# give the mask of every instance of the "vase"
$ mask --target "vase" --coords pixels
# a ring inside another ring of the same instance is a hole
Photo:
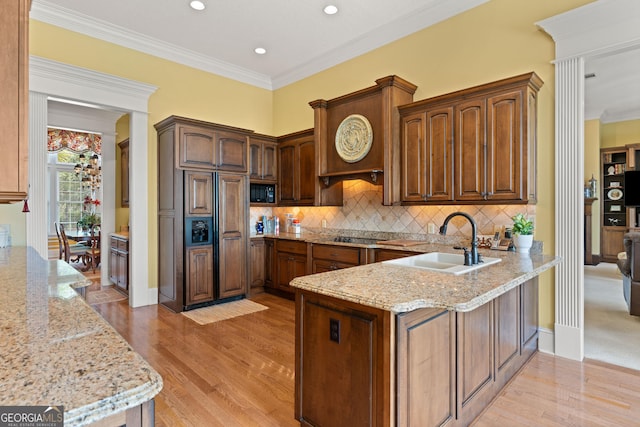
[[[532,245],[533,241],[533,235],[516,235],[514,238],[514,244],[516,248],[516,252],[520,253],[524,253],[528,254]]]

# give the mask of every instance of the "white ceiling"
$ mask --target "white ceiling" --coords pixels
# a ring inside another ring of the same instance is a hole
[[[263,88],[276,89],[304,78],[477,6],[490,0],[270,0],[239,0],[235,1],[203,0],[207,6],[203,12],[194,11],[188,6],[189,0],[33,0],[30,18],[45,22]],[[586,80],[585,119],[599,118],[604,122],[635,119],[640,118],[640,51],[636,50],[612,56],[590,60],[585,64],[586,73],[595,73],[597,77]],[[337,5],[341,11],[332,16],[325,15],[321,9],[329,3]],[[268,54],[260,56],[254,53],[256,47],[265,47]]]

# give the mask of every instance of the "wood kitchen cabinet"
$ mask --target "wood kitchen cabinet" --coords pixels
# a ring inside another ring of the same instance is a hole
[[[536,154],[537,94],[543,83],[534,72],[415,102],[399,107],[402,127],[402,163],[401,168],[402,202],[406,204],[536,203]]]
[[[282,239],[275,240],[275,279],[274,288],[292,295],[294,291],[289,285],[290,281],[297,277],[309,274],[307,266],[307,243],[303,241],[297,241]]]
[[[276,264],[275,249],[275,239],[269,238],[264,238],[265,245],[265,249],[264,280],[264,286],[270,288],[274,288],[275,278],[275,273],[277,268]]]
[[[265,282],[265,273],[267,264],[266,259],[266,246],[265,241],[262,237],[250,238],[250,263],[249,270],[250,274],[249,279],[250,294],[253,295],[261,292],[264,290]]]
[[[367,263],[367,249],[365,248],[342,246],[338,245],[312,244],[312,267],[311,265],[312,274],[356,266]]]
[[[185,214],[188,216],[213,216],[213,175],[209,173],[185,171]]]
[[[409,256],[418,255],[419,252],[406,251],[400,250],[380,248],[375,248],[373,255],[373,260],[368,262],[378,262],[395,259],[401,258]]]
[[[156,129],[169,129],[174,132],[173,137],[177,146],[178,154],[175,159],[175,168],[212,171],[216,170],[234,172],[248,172],[247,153],[249,136],[253,131],[176,116],[171,116],[156,125]]]
[[[401,122],[402,180],[401,184],[402,202],[447,201],[453,201],[453,109],[450,105],[441,108],[409,114],[402,117]]]
[[[279,165],[278,206],[288,206],[313,205],[315,201],[317,175],[315,171],[315,149],[313,129],[293,134],[280,138],[278,148]]]
[[[111,235],[110,238],[109,263],[109,280],[116,285],[117,289],[127,294],[128,294],[129,250],[129,239],[121,235]]]
[[[219,293],[218,298],[227,298],[244,294],[247,289],[247,235],[246,218],[247,210],[246,177],[242,175],[230,174],[218,174],[218,198],[220,207],[218,217],[218,237]]]
[[[3,165],[0,169],[0,203],[5,203],[23,200],[27,197],[28,187],[28,75],[29,45],[28,41],[30,0],[5,0],[0,3],[0,59],[0,91],[2,95],[2,102],[0,106],[0,129],[2,129],[2,138],[0,138],[0,150],[3,154]]]
[[[214,259],[213,246],[210,245],[206,246],[196,246],[187,248],[185,264],[186,268],[185,274],[186,278],[185,287],[185,304],[189,306],[196,304],[209,302],[214,300],[214,273],[213,269],[214,263]]]
[[[278,147],[276,138],[262,135],[251,135],[249,145],[249,174],[251,182],[276,183],[278,175],[277,158]]]
[[[127,138],[118,144],[120,151],[120,172],[121,194],[121,207],[129,207],[129,139]]]

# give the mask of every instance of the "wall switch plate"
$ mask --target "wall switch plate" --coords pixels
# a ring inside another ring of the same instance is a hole
[[[321,225],[322,223],[322,228],[326,228],[327,227],[327,223],[326,219],[322,219]]]
[[[433,223],[429,223],[428,226],[428,233],[431,234],[436,234],[436,225]]]

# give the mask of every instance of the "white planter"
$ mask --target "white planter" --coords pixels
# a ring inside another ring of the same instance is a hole
[[[533,242],[533,235],[515,235],[514,240],[514,244],[516,248],[516,252],[521,253],[529,253]]]

